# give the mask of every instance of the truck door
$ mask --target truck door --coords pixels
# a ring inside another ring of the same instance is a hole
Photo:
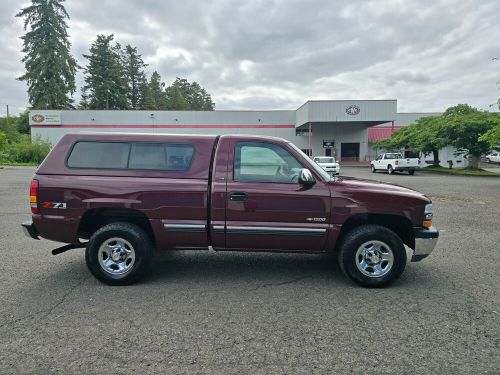
[[[225,232],[225,248],[237,250],[276,250],[323,251],[326,243],[330,218],[330,190],[326,184],[319,179],[310,189],[298,184],[298,174],[301,169],[309,166],[301,164],[300,158],[296,157],[296,151],[286,144],[271,141],[231,139],[229,143],[225,205],[225,225],[214,229]]]

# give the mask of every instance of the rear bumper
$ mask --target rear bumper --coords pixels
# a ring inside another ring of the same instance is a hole
[[[399,171],[404,171],[415,170],[421,168],[418,166],[394,166],[394,170]]]
[[[24,234],[28,237],[39,240],[40,239],[37,231],[35,227],[32,222],[33,221],[28,221],[30,222],[26,222],[22,223],[22,227]]]
[[[420,227],[414,227],[415,244],[414,253],[411,259],[412,262],[420,261],[428,256],[432,252],[436,245],[438,240],[439,235],[439,231],[434,227],[427,229]]]

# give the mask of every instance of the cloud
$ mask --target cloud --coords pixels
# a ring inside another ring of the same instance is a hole
[[[492,57],[500,56],[500,5],[498,1],[465,2],[457,0],[426,1],[408,0],[364,1],[360,2],[319,0],[314,2],[276,0],[272,1],[257,0],[246,2],[231,0],[215,0],[210,2],[145,0],[141,1],[88,0],[84,1],[67,1],[65,5],[71,17],[69,23],[73,54],[82,66],[87,63],[83,56],[98,33],[114,33],[116,42],[137,46],[148,66],[149,74],[156,69],[168,85],[178,76],[197,81],[211,93],[218,109],[295,109],[309,99],[370,99],[397,98],[400,111],[439,111],[458,103],[467,103],[485,109],[499,98],[500,92],[495,84],[500,78],[500,60],[492,61]],[[27,105],[26,84],[15,80],[23,71],[20,36],[24,33],[21,20],[13,17],[21,7],[16,0],[4,0],[0,14],[0,80],[0,103],[8,102],[14,111],[21,111]],[[80,71],[76,81],[81,85],[84,77]]]

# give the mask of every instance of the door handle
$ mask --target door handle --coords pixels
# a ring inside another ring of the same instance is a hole
[[[248,196],[249,195],[245,192],[231,192],[229,195],[229,199],[232,201],[243,201],[247,200]]]

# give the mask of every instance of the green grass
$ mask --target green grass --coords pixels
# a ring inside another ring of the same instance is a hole
[[[493,172],[480,169],[476,170],[469,169],[463,168],[456,168],[452,169],[441,167],[436,167],[431,166],[420,169],[420,171],[438,174],[449,175],[472,176],[498,177],[500,177],[500,168],[498,174]]]
[[[0,162],[0,166],[39,166],[40,163],[30,162],[25,163],[23,162]]]

